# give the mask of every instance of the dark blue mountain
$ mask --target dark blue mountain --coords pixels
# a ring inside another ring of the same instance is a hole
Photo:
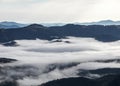
[[[39,86],[120,86],[120,80],[119,82],[120,78],[120,75],[106,75],[108,76],[104,76],[102,77],[97,79],[93,79],[81,77],[75,78],[70,78],[58,80],[55,80]]]
[[[36,39],[36,38],[48,40],[57,39],[66,38],[67,36],[82,37],[91,37],[96,39],[97,40],[105,42],[108,42],[120,40],[120,26],[118,25],[102,26],[104,25],[88,25],[90,26],[80,25],[68,24],[63,26],[59,26],[47,27],[41,25],[35,24],[34,24],[18,29],[0,29],[0,42],[2,42],[0,43],[7,42],[15,40],[30,39]]]

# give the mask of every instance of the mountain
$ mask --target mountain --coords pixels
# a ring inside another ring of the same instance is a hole
[[[90,22],[82,23],[78,23],[76,24],[87,25],[120,25],[120,21],[116,21],[108,20],[103,20],[102,21],[94,22]]]
[[[92,22],[78,23],[73,23],[76,25],[120,25],[120,21],[104,20],[96,22]],[[29,25],[31,24],[25,24],[13,22],[3,21],[4,22],[0,22],[0,28],[8,29],[19,28],[24,27]],[[67,24],[68,23],[39,23],[42,25],[46,27],[60,26],[63,26]]]
[[[8,29],[11,28],[18,28],[27,26],[27,24],[23,24],[14,22],[3,21],[5,22],[0,22],[0,28]]]
[[[78,23],[80,22],[76,23],[72,23],[74,24],[83,25],[120,25],[120,21],[106,20],[103,20],[94,22],[90,22]],[[67,24],[68,23],[40,23],[43,25],[47,27],[54,26],[63,26]]]
[[[0,64],[5,63],[10,63],[18,60],[7,58],[1,58],[0,56]]]
[[[100,78],[96,79],[84,78],[85,77],[71,78],[65,79],[55,80],[39,86],[120,86],[120,81],[119,83],[120,77],[120,75],[106,75],[108,76],[104,76]]]
[[[33,24],[29,25],[23,28],[32,29],[40,29],[41,27],[41,29],[46,27],[42,26],[44,25],[36,24]]]
[[[87,25],[89,26],[83,25],[79,25],[69,24],[62,26],[46,27],[41,25],[35,24],[30,25],[25,27],[23,27],[19,29],[0,29],[0,41],[1,43],[6,42],[13,41],[13,40],[30,39],[36,39],[36,38],[48,40],[56,39],[65,38],[68,36],[81,37],[91,37],[96,39],[97,40],[105,42],[108,42],[120,40],[120,26],[118,25],[102,26],[104,25]]]

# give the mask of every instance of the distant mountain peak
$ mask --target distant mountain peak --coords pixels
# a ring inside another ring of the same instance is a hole
[[[35,28],[44,28],[44,26],[39,24],[32,24],[26,27],[27,28],[32,28],[30,29]]]
[[[9,21],[2,21],[4,22],[0,22],[0,24],[5,25],[13,25],[20,24],[20,23]]]
[[[101,22],[116,22],[112,20],[100,20],[102,21],[98,21]]]
[[[87,25],[120,25],[120,21],[107,20],[102,20],[100,21],[94,22],[90,22],[80,23],[78,24]]]
[[[27,26],[27,24],[24,24],[15,22],[3,21],[4,22],[0,22],[0,28],[8,29],[11,28],[11,29],[14,28],[18,28]]]

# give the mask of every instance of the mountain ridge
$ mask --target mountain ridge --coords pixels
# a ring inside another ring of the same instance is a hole
[[[120,25],[120,21],[107,20],[100,20],[102,21],[91,22],[79,23],[76,24],[87,25]]]
[[[29,24],[24,24],[20,23],[7,21],[2,21],[4,22],[0,22],[0,28],[8,29],[17,28],[24,27],[28,25]]]
[[[102,21],[90,22],[85,22],[81,23],[77,22],[73,23],[27,23],[29,24],[19,23],[15,22],[7,21],[0,22],[0,28],[9,29],[16,28],[25,27],[32,24],[38,24],[42,25],[46,27],[60,26],[63,26],[67,24],[71,24],[82,25],[120,25],[120,21],[106,20],[100,20]]]
[[[118,74],[110,74],[112,75],[107,75],[100,78],[94,79],[87,78],[81,77],[73,78],[69,78],[57,80],[51,81],[44,84],[38,86],[120,86],[120,81],[119,83],[120,75]]]
[[[68,24],[63,26],[59,26],[47,27],[41,25],[35,24],[31,25],[29,25],[29,26],[18,29],[19,28],[15,29],[0,29],[0,41],[1,43],[15,40],[29,39],[33,39],[32,40],[37,38],[42,39],[48,40],[65,38],[68,36],[79,37],[88,37],[95,38],[97,40],[105,42],[110,42],[120,40],[120,26],[118,25],[105,26],[103,25],[90,25],[88,26],[84,25],[80,25]]]

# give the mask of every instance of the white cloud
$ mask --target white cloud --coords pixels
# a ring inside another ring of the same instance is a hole
[[[16,42],[20,45],[16,47],[7,47],[0,45],[0,57],[3,57],[16,59],[19,61],[14,63],[3,65],[5,64],[1,64],[2,70],[7,71],[9,71],[4,73],[7,75],[1,75],[2,78],[0,79],[13,79],[10,77],[15,76],[19,76],[24,78],[16,80],[22,85],[20,86],[24,86],[36,85],[49,81],[60,78],[75,77],[79,76],[77,74],[79,69],[90,69],[109,68],[120,68],[120,66],[119,64],[115,62],[105,63],[93,62],[96,60],[103,60],[116,59],[120,59],[120,41],[113,42],[107,43],[100,42],[94,39],[90,38],[81,38],[69,37],[69,39],[62,39],[63,42],[50,42],[46,40],[38,40],[40,39],[34,40],[16,40]],[[76,64],[78,65],[69,66],[66,68],[60,69],[60,65],[62,67],[66,67],[63,65],[69,65],[73,63],[78,63]],[[22,69],[16,70],[13,68],[16,66],[21,66],[17,68],[21,68]],[[28,73],[29,72],[31,76],[30,77],[26,76]],[[65,41],[69,41],[72,43],[65,43]],[[49,70],[51,67],[51,71]],[[38,76],[34,76],[34,74],[36,75]],[[28,82],[32,82],[30,83],[26,83]],[[79,63],[81,63],[81,64],[77,64]],[[22,67],[24,66],[26,66],[26,67]],[[10,66],[10,70],[9,68]]]

